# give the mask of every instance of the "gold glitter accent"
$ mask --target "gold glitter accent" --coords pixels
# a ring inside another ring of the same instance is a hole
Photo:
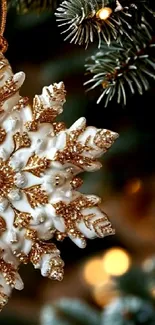
[[[34,120],[36,120],[40,122],[41,123],[52,123],[55,118],[56,118],[58,114],[57,109],[51,108],[52,107],[45,108],[44,105],[39,97],[39,96],[36,95],[34,98],[33,103],[33,114]]]
[[[77,237],[83,240],[84,242],[84,238],[83,234],[81,234],[77,227],[78,223],[79,223],[83,220],[85,216],[83,215],[81,211],[84,209],[91,207],[96,206],[93,201],[81,195],[81,196],[76,199],[67,205],[65,202],[61,201],[53,205],[56,211],[57,216],[62,217],[64,220],[65,225],[66,229],[66,232],[73,237]]]
[[[29,172],[38,177],[40,177],[45,171],[49,166],[50,164],[50,160],[49,160],[45,157],[41,158],[38,156],[34,154],[34,155],[29,158],[25,168],[22,170]]]
[[[0,36],[0,52],[5,53],[7,51],[8,47],[8,43],[4,37]]]
[[[76,189],[82,186],[83,182],[83,180],[82,179],[78,177],[74,177],[70,182],[70,183],[72,187],[72,189]]]
[[[64,122],[54,122],[53,125],[55,133],[59,133],[61,131],[66,130],[66,126]]]
[[[113,145],[114,141],[118,138],[118,134],[105,129],[101,130],[99,130],[96,134],[94,138],[94,142],[96,146],[105,151],[106,151]]]
[[[8,300],[8,296],[2,292],[1,291],[1,284],[0,286],[0,311],[2,311],[3,307],[7,304]]]
[[[22,134],[19,132],[18,132],[13,136],[14,144],[15,146],[14,151],[16,151],[22,148],[29,147],[31,146],[31,141],[27,133],[25,132],[22,133]]]
[[[27,255],[23,252],[13,251],[13,254],[20,262],[24,264],[28,264],[29,262],[29,256]]]
[[[82,180],[76,176],[83,169],[97,163],[94,157],[101,151],[97,148],[105,149],[102,144],[103,134],[94,128],[86,128],[84,119],[79,121],[68,130],[63,122],[55,122],[54,120],[63,110],[66,92],[62,83],[44,87],[41,96],[35,96],[32,108],[28,103],[28,98],[19,97],[19,90],[24,78],[23,73],[14,76],[7,60],[0,54],[0,79],[2,87],[0,89],[0,111],[1,115],[0,138],[0,144],[4,142],[2,149],[2,159],[0,159],[0,193],[1,207],[6,213],[0,212],[0,235],[4,242],[2,246],[4,250],[0,249],[0,274],[3,280],[0,289],[0,308],[7,302],[7,296],[3,296],[3,292],[8,292],[9,297],[13,287],[23,289],[17,272],[20,263],[26,264],[32,262],[36,268],[40,269],[42,274],[52,279],[62,280],[63,274],[63,268],[64,264],[60,257],[59,252],[54,244],[40,241],[39,237],[61,241],[68,236],[78,245],[84,247],[86,242],[83,232],[93,234],[93,228],[99,236],[113,233],[111,225],[97,208],[97,201],[96,197],[82,195],[73,191],[82,185]],[[51,212],[55,210],[56,219],[62,220],[65,229],[62,233],[55,228],[57,225],[52,223],[52,215],[48,214],[48,205],[51,205]],[[40,140],[44,140],[45,144],[38,154],[36,147]],[[60,140],[61,147],[57,146],[57,135],[62,132],[64,142]],[[57,152],[51,162],[48,158],[48,149],[50,155],[50,146],[52,150],[51,154],[53,158],[53,152]],[[9,110],[4,111],[5,107],[4,102],[9,99]],[[63,202],[63,191],[68,197],[67,202]],[[69,192],[76,199],[70,203]],[[8,210],[9,221],[4,217]],[[10,148],[7,139],[8,133],[10,137]],[[16,121],[19,125],[18,131],[16,127]],[[54,195],[57,190],[60,195]],[[6,81],[10,74],[12,77]],[[106,147],[109,140],[106,139]],[[52,206],[52,202],[58,202]],[[4,255],[6,262],[2,259]],[[58,201],[54,201],[56,196]],[[66,165],[62,166],[59,162]]]
[[[36,241],[37,237],[37,231],[32,229],[27,229],[25,234],[25,238],[33,241]]]
[[[12,287],[16,286],[15,285],[16,270],[12,264],[10,263],[5,262],[1,257],[0,262],[0,271],[3,275],[5,279],[6,283]]]
[[[34,100],[34,106],[33,106],[34,108],[36,117],[35,118],[41,123],[52,123],[53,121],[57,116],[57,110],[56,110],[49,108],[44,109],[44,107],[41,103],[37,98],[37,95]],[[38,115],[38,119],[37,117]]]
[[[82,210],[85,209],[93,207],[97,207],[100,202],[100,200],[96,198],[96,200],[91,199],[82,195],[67,205],[65,202],[61,201],[53,205],[56,210],[56,212],[57,216],[62,217],[64,220],[65,225],[66,229],[66,233],[71,235],[71,236],[80,238],[80,239],[84,240],[84,237],[77,228],[78,222],[79,224],[82,220],[84,222],[86,227],[91,230],[92,226],[94,230],[99,237],[102,237],[109,234],[114,234],[114,231],[106,215],[104,213],[103,217],[95,220],[92,219],[97,215],[93,213],[92,214],[84,215],[82,214]],[[104,226],[102,226],[102,223],[104,223]],[[85,241],[83,241],[84,245]]]
[[[26,129],[30,132],[34,132],[37,131],[38,127],[38,122],[34,120],[33,121],[29,121],[25,123],[25,125]]]
[[[63,164],[67,163],[71,163],[81,168],[82,168],[85,166],[89,166],[93,163],[96,162],[96,159],[84,156],[83,157],[83,153],[91,151],[93,149],[89,146],[88,145],[89,137],[86,139],[85,144],[78,142],[78,138],[82,133],[85,129],[85,128],[82,130],[78,130],[70,132],[70,134],[67,134],[66,132],[66,147],[62,150],[58,150],[55,156],[55,160],[58,161]]]
[[[32,218],[31,214],[29,213],[19,211],[12,206],[13,210],[15,214],[14,221],[14,225],[15,227],[20,229],[28,227],[29,224]]]
[[[36,185],[28,188],[23,189],[24,192],[27,196],[29,202],[32,208],[34,208],[41,204],[41,205],[48,204],[48,196],[44,190],[42,190],[40,185]]]
[[[110,222],[109,223],[108,225],[104,226],[99,226],[99,223],[104,221],[102,220],[104,219],[98,219],[100,220],[96,220],[94,223],[94,227],[96,230],[96,234],[97,232],[98,237],[102,238],[104,234],[104,238],[106,236],[113,235],[115,234],[115,230],[112,226]]]
[[[48,278],[52,280],[62,281],[64,273],[63,266],[64,268],[64,263],[58,255],[57,257],[53,258],[52,257],[49,263],[49,267],[47,275]]]
[[[4,81],[3,80],[5,76],[5,72],[7,68],[8,70],[8,66],[10,69],[8,61],[6,60],[2,54],[1,52],[0,54],[0,81]],[[3,102],[4,101],[0,102],[0,114],[4,112],[3,107]]]
[[[55,235],[56,240],[61,241],[63,241],[67,236],[67,234],[66,233],[62,233],[58,231],[57,232],[56,230]]]
[[[0,143],[1,145],[4,141],[6,137],[6,131],[2,128],[0,126]]]
[[[55,84],[54,83],[52,92],[50,91],[48,87],[46,87],[47,96],[49,97],[49,106],[48,108],[42,99],[42,96],[40,96],[36,95],[33,100],[33,105],[32,109],[33,115],[33,120],[37,121],[41,123],[52,123],[54,120],[60,113],[57,107],[56,103],[63,103],[65,98],[66,93],[65,88],[63,83],[59,89],[57,86],[57,84]]]
[[[93,212],[92,214],[86,215],[84,218],[84,222],[86,227],[90,230],[91,230],[92,223],[92,219],[93,217],[94,219],[95,215]]]
[[[0,160],[0,196],[2,197],[6,197],[13,187],[14,185],[15,178],[15,174],[12,168],[6,162],[1,159]]]
[[[52,243],[45,243],[41,241],[37,241],[33,244],[30,254],[30,258],[31,262],[35,265],[38,264],[44,254],[49,254],[53,253],[53,254],[57,253],[58,250],[57,250],[56,246]]]
[[[18,111],[23,108],[28,104],[29,100],[29,98],[27,97],[21,97],[16,105],[13,107],[13,111],[18,110]]]
[[[98,236],[98,237],[102,238],[104,236],[111,235],[115,234],[114,228],[113,230],[111,223],[105,215],[101,218],[97,219],[93,221],[93,219],[95,216],[95,214],[93,213],[85,216],[84,217],[84,222],[87,228],[91,230],[91,228],[93,228],[95,232]],[[101,224],[105,223],[104,224],[104,225]]]
[[[0,236],[5,230],[6,232],[7,227],[6,226],[6,222],[3,217],[0,216]]]
[[[63,277],[63,269],[64,263],[59,256],[57,256],[55,257],[54,255],[58,253],[58,251],[56,247],[53,243],[45,243],[40,241],[36,241],[33,245],[30,254],[30,261],[34,264],[32,265],[37,265],[40,261],[42,258],[44,254],[53,254],[53,256],[51,259],[49,262],[49,271],[48,269],[47,276],[51,279],[61,281]]]
[[[6,79],[4,86],[0,88],[0,100],[1,106],[3,102],[11,97],[17,92],[17,88],[16,83],[13,79],[13,77],[10,77],[7,81]]]

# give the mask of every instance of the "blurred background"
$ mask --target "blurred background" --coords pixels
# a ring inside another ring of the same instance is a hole
[[[155,161],[154,149],[155,139],[154,116],[155,88],[152,82],[149,91],[142,96],[135,96],[128,100],[128,105],[124,108],[113,102],[105,109],[102,102],[97,106],[95,93],[86,93],[83,84],[85,80],[84,71],[85,58],[94,51],[95,43],[86,51],[81,47],[64,42],[56,23],[54,14],[50,12],[39,15],[33,13],[25,15],[18,15],[15,10],[9,10],[5,35],[10,45],[6,55],[15,72],[22,70],[26,73],[26,80],[22,89],[22,95],[26,95],[32,99],[35,94],[40,94],[43,86],[55,82],[64,81],[67,92],[67,101],[61,119],[69,126],[77,119],[82,116],[87,117],[87,124],[109,129],[119,133],[120,137],[104,157],[102,170],[92,175],[84,175],[85,181],[81,191],[85,193],[93,193],[102,196],[102,208],[108,215],[116,230],[116,235],[102,239],[98,239],[88,242],[86,249],[81,250],[68,240],[58,244],[65,264],[65,273],[64,280],[59,283],[42,278],[39,272],[35,271],[31,265],[21,268],[21,274],[25,284],[23,292],[14,291],[11,299],[0,315],[1,325],[36,324],[46,325],[91,324],[122,325],[155,324],[154,298],[155,294],[155,265],[154,261],[155,245]],[[81,314],[81,318],[76,318],[77,314]]]

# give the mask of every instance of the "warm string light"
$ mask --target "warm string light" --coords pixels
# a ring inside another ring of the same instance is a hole
[[[84,268],[84,278],[87,284],[94,286],[101,285],[99,284],[106,282],[108,278],[108,276],[104,271],[102,263],[102,259],[97,257],[92,259],[87,262]]]
[[[102,256],[98,256],[94,257],[87,261],[84,267],[83,273],[83,277],[85,281],[91,288],[91,293],[94,300],[98,306],[103,307],[110,303],[120,295],[119,291],[116,284],[115,278],[124,275],[128,271],[131,265],[131,259],[127,252],[120,248],[116,247],[106,251],[106,253]]]
[[[131,260],[130,257],[126,251],[120,248],[115,248],[109,249],[103,256],[103,257],[98,256],[91,259],[87,261],[84,267],[83,274],[84,279],[86,283],[92,286],[97,286],[102,285],[108,282],[111,277],[112,276],[116,277],[117,276],[121,276],[126,273],[129,269],[131,264]]]
[[[102,20],[106,20],[110,17],[112,13],[112,9],[108,7],[103,7],[105,8],[101,8],[101,9],[97,11],[96,16],[98,19]]]
[[[121,276],[127,272],[131,264],[131,261],[129,256],[125,250],[118,248],[113,248],[109,250],[104,254],[102,262],[103,263],[103,267],[106,273],[112,276]]]
[[[115,282],[114,282],[109,278],[105,283],[99,286],[96,286],[93,291],[92,295],[97,305],[101,307],[102,308],[109,304],[115,299],[119,296],[119,292],[116,286]]]

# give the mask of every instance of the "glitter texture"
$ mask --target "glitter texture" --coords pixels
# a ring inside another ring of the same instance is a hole
[[[18,272],[21,263],[26,264],[31,261],[35,268],[40,269],[42,275],[58,281],[62,280],[64,263],[61,259],[59,251],[53,243],[46,242],[53,238],[63,241],[68,236],[77,245],[82,248],[86,246],[86,238],[102,237],[115,233],[106,215],[99,209],[100,199],[93,195],[83,195],[76,190],[83,184],[78,174],[84,171],[95,171],[101,167],[98,157],[108,150],[118,136],[115,132],[104,130],[99,130],[94,127],[86,127],[86,122],[84,118],[79,119],[68,130],[64,123],[55,121],[56,117],[63,111],[63,105],[66,100],[66,92],[63,82],[43,88],[42,94],[34,98],[32,108],[28,103],[27,97],[22,98],[18,92],[24,81],[24,73],[20,72],[14,75],[7,60],[0,53],[0,309],[2,309],[9,297],[13,288],[20,290],[23,289],[23,283]]]

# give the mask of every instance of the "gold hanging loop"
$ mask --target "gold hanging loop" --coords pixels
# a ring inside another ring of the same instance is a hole
[[[0,52],[4,53],[6,52],[8,47],[8,43],[7,42],[3,36],[5,29],[6,24],[7,10],[7,0],[0,0],[1,6],[0,28]]]

